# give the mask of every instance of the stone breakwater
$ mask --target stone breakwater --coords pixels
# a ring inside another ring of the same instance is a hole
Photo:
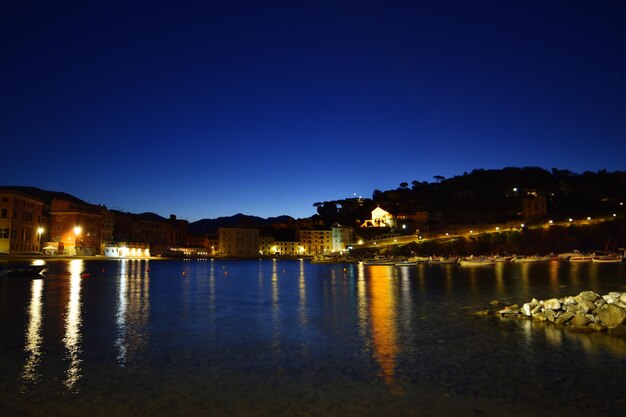
[[[482,316],[496,314],[505,318],[529,319],[541,322],[550,322],[560,326],[564,326],[573,332],[598,332],[605,331],[613,335],[626,336],[626,292],[610,292],[605,295],[600,295],[592,291],[584,291],[577,295],[543,300],[538,300],[534,298],[520,307],[516,304],[500,308],[500,302],[495,300],[490,303],[492,310],[479,311],[475,315]]]

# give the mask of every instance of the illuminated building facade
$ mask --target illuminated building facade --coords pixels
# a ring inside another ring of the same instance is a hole
[[[42,234],[46,232],[42,224],[42,214],[44,203],[37,199],[15,191],[0,189],[0,253],[12,254],[32,252],[39,252],[41,249]]]
[[[392,214],[377,206],[371,213],[371,220],[367,220],[362,223],[361,227],[395,227],[396,222]]]
[[[187,243],[186,246],[189,248],[200,248],[205,249],[208,254],[212,255],[216,254],[219,248],[219,241],[217,235],[212,234],[198,235],[194,235],[188,234],[186,239]]]
[[[54,199],[51,204],[50,217],[50,239],[58,244],[58,253],[74,256],[79,255],[95,255],[100,254],[102,245],[104,242],[102,233],[104,224],[103,220],[106,207],[86,204],[76,201],[61,199]]]
[[[332,252],[333,247],[332,238],[332,230],[309,230],[303,229],[298,231],[298,239],[300,244],[303,248],[303,255],[315,255],[328,253]]]
[[[104,256],[112,258],[150,258],[150,248],[149,244],[143,243],[115,242],[105,244],[104,251]]]
[[[231,257],[253,257],[259,255],[259,247],[260,238],[259,229],[233,228],[219,228],[218,231],[219,249],[219,253]]]
[[[332,229],[332,252],[342,252],[346,250],[348,245],[353,239],[353,229],[350,227],[334,226]]]
[[[275,244],[275,240],[274,236],[260,236],[259,239],[259,254],[264,255],[272,255],[274,254]]]
[[[130,241],[134,242],[149,243],[152,255],[159,255],[166,252],[169,246],[170,239],[170,225],[162,218],[160,216],[148,214],[143,214],[133,218],[131,226],[131,237]]]

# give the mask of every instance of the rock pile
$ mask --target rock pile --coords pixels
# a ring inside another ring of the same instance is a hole
[[[534,298],[520,307],[516,304],[493,311],[504,317],[530,319],[542,322],[551,322],[557,325],[566,326],[573,332],[585,332],[606,331],[610,334],[626,336],[626,292],[611,292],[602,296],[592,291],[584,291],[577,295],[556,299],[538,300]],[[490,310],[476,313],[480,315],[490,315]],[[496,308],[500,304],[496,301],[491,301],[491,305]]]

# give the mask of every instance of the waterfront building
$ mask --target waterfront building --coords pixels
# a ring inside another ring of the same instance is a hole
[[[16,191],[0,189],[0,253],[13,254],[41,251],[41,245],[43,234],[47,232],[47,228],[42,224],[43,219],[42,214],[44,203],[38,199]]]
[[[177,247],[181,247],[186,245],[187,238],[187,234],[188,220],[183,220],[177,219],[177,215],[171,214],[168,222],[169,226],[168,241],[167,243],[169,248]]]
[[[107,242],[104,246],[104,250],[103,252],[105,257],[114,258],[124,258],[135,259],[150,258],[150,249],[149,244],[143,243],[119,242]]]
[[[342,225],[337,225],[332,227],[332,252],[342,252],[346,251],[349,244],[353,239],[353,234],[354,230],[350,227],[340,226]]]
[[[219,253],[231,257],[253,257],[259,255],[259,244],[260,238],[259,229],[237,228],[219,228],[218,231],[219,249]]]
[[[200,248],[204,249],[209,255],[213,255],[217,253],[219,246],[219,242],[217,234],[210,234],[196,235],[188,234],[186,240],[187,242],[186,247],[191,248]]]
[[[305,247],[301,245],[299,241],[276,241],[273,246],[272,251],[274,255],[283,256],[291,256],[306,255]]]
[[[65,199],[53,199],[51,206],[50,217],[51,221],[49,234],[51,241],[57,243],[58,254],[74,255],[96,255],[100,253],[102,243],[103,217],[103,213],[106,212],[106,208],[102,206],[92,205],[77,201]]]
[[[259,239],[259,254],[264,255],[271,255],[275,254],[275,240],[274,236],[260,236]]]
[[[332,252],[333,245],[332,240],[332,230],[316,230],[300,229],[297,234],[299,243],[303,248],[301,251],[303,255],[315,255],[328,253]]]
[[[165,218],[153,213],[144,213],[142,214],[133,216],[131,227],[131,237],[130,241],[150,244],[151,255],[162,255],[168,250],[171,237],[170,233],[170,226]]]

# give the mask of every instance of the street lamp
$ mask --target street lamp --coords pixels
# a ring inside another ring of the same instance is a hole
[[[39,247],[38,251],[41,252],[41,243],[42,235],[44,231],[44,228],[42,227],[38,227],[37,231],[38,237]]]
[[[74,227],[75,241],[74,243],[75,247],[75,254],[78,255],[77,247],[80,245],[78,245],[79,241],[79,236],[80,236],[82,232],[82,228],[80,226],[76,226]]]

